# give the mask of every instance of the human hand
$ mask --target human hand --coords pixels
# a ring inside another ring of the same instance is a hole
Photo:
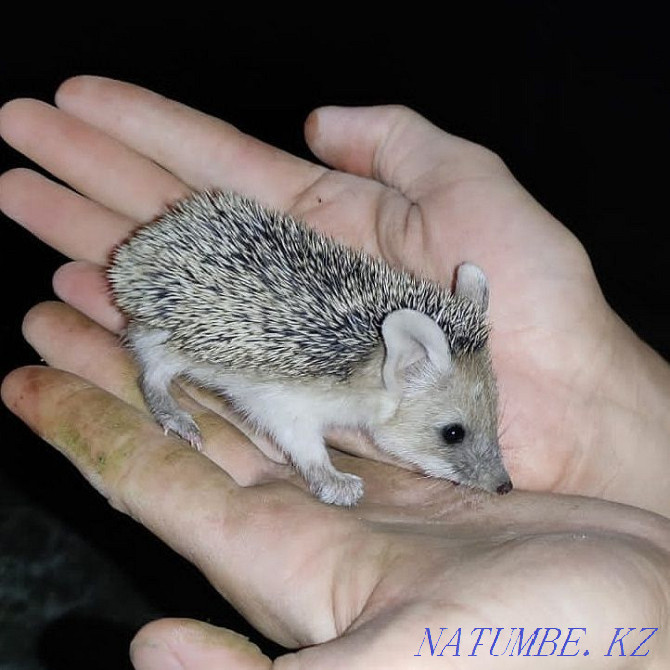
[[[670,598],[670,520],[632,507],[587,498],[515,491],[504,497],[491,496],[367,459],[335,454],[335,465],[364,477],[367,491],[361,504],[350,510],[324,505],[312,498],[293,469],[266,458],[247,438],[224,419],[202,407],[196,413],[204,434],[207,458],[173,437],[165,436],[144,410],[134,382],[134,368],[115,336],[63,303],[43,303],[28,313],[24,328],[27,339],[52,367],[23,368],[9,375],[3,387],[4,402],[46,440],[62,451],[115,508],[133,517],[194,563],[221,594],[267,637],[299,651],[278,658],[274,665],[252,645],[230,631],[194,621],[162,620],[145,626],[133,642],[131,655],[136,669],[293,668],[401,669],[421,668],[435,655],[441,667],[555,668],[570,663],[571,669],[625,667],[638,645],[636,668],[664,669],[670,657],[667,629]]]
[[[49,363],[90,381],[45,368],[14,372],[3,387],[6,403],[47,440],[64,451],[114,505],[133,515],[200,566],[216,587],[263,631],[288,646],[335,641],[301,653],[313,667],[355,667],[411,667],[416,628],[451,626],[539,626],[548,611],[586,621],[597,645],[611,635],[613,620],[601,615],[607,605],[613,617],[663,612],[667,602],[667,529],[664,522],[648,514],[599,502],[515,493],[502,504],[374,462],[350,459],[345,468],[363,475],[367,486],[365,503],[350,513],[325,508],[304,497],[289,471],[269,460],[203,406],[198,412],[211,462],[166,437],[142,414],[128,361],[105,332],[63,306],[41,306],[26,321],[26,336]],[[340,237],[390,258],[415,267],[423,239],[436,235],[436,225],[393,213],[408,211],[405,197],[381,184],[309,165],[243,136],[230,127],[142,91],[114,82],[84,79],[68,83],[58,100],[69,116],[36,103],[16,103],[4,109],[0,121],[6,139],[83,193],[83,197],[25,171],[6,174],[0,182],[0,206],[60,250],[87,263],[67,266],[54,279],[59,295],[110,330],[119,329],[121,320],[106,299],[99,267],[110,248],[140,221],[148,219],[191,188],[216,185],[246,192],[282,209],[288,209]],[[446,164],[429,160],[423,169],[423,183],[443,181],[454,212],[470,189],[472,217],[461,217],[472,231],[486,194],[496,205],[488,215],[507,211],[530,226],[527,237],[549,240],[582,271],[562,279],[556,268],[545,277],[544,294],[568,292],[576,277],[591,309],[560,325],[580,323],[584,342],[556,328],[557,315],[547,301],[526,301],[524,328],[516,334],[504,303],[493,309],[495,359],[503,387],[505,414],[537,385],[540,372],[556,382],[556,390],[548,384],[547,408],[517,428],[517,446],[510,423],[504,437],[514,481],[521,487],[569,489],[568,483],[591,495],[602,483],[602,435],[593,433],[581,452],[571,421],[585,418],[580,396],[590,385],[577,378],[571,403],[560,398],[570,376],[553,368],[559,358],[573,374],[586,362],[600,319],[613,324],[607,347],[624,352],[620,374],[630,358],[654,359],[615,319],[600,298],[579,245],[517,186],[497,159],[484,150],[441,133],[413,115],[393,110],[324,110],[307,125],[312,147],[324,159],[352,151],[350,169],[363,174],[369,165],[395,187],[394,172],[409,159],[397,153],[405,146],[416,160],[441,144]],[[490,275],[494,307],[505,279],[483,255],[477,257],[450,227],[453,242],[447,266],[441,246],[426,256],[433,276],[445,278],[460,259],[478,261]],[[645,489],[659,492],[658,470],[646,472],[637,464],[612,493],[643,505]],[[147,641],[160,636],[182,652],[189,644],[168,621],[142,634],[135,645],[136,667],[146,668]],[[551,418],[562,415],[566,419],[565,452],[550,460]],[[548,342],[562,354],[552,359],[515,349],[514,334],[527,344],[526,330],[534,334],[540,354]],[[604,405],[609,389],[604,378],[584,372]],[[527,443],[528,462],[521,459],[524,435],[537,436],[537,452]],[[619,437],[612,450],[622,461],[631,442]],[[212,648],[218,663],[231,652],[228,637],[223,647]],[[528,378],[518,380],[512,362],[519,362]],[[560,476],[571,467],[580,474],[571,481]],[[511,260],[518,244],[501,246]],[[476,169],[479,161],[490,167],[486,177]],[[651,662],[668,657],[656,647]],[[637,626],[665,625],[660,617]],[[568,587],[551,572],[558,565]],[[543,463],[542,478],[530,466]],[[429,210],[430,197],[416,197]],[[642,561],[645,573],[631,568]]]
[[[440,131],[416,115],[400,108],[322,109],[307,119],[306,134],[310,148],[334,170],[297,159],[244,135],[229,125],[127,84],[92,78],[79,78],[66,83],[56,98],[60,111],[33,101],[16,101],[2,109],[2,136],[11,144],[78,190],[84,198],[22,170],[5,174],[0,183],[0,204],[9,215],[71,257],[103,265],[111,248],[141,221],[147,221],[189,190],[213,186],[237,190],[302,217],[315,226],[350,243],[446,282],[463,259],[478,263],[488,273],[491,289],[492,349],[501,388],[503,453],[516,487],[593,495],[670,513],[669,487],[660,485],[655,474],[670,467],[668,403],[670,376],[668,366],[625,327],[603,300],[584,250],[576,239],[519,186],[498,158],[483,148]],[[89,265],[66,266],[54,282],[59,295],[109,328],[120,328],[119,316],[106,300],[98,269]]]

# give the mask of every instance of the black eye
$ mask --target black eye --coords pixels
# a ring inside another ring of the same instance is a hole
[[[442,437],[446,443],[451,445],[461,443],[465,436],[465,430],[461,424],[454,423],[444,426],[441,430]]]

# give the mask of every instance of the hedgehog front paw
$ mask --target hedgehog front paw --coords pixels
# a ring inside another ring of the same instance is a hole
[[[318,478],[310,481],[310,489],[322,502],[342,506],[352,506],[356,504],[362,496],[364,488],[363,480],[359,476],[334,470],[331,472],[322,472]]]
[[[198,427],[191,415],[184,411],[167,415],[157,416],[156,419],[163,429],[166,435],[171,432],[185,440],[194,448],[199,451],[202,449],[202,438]]]

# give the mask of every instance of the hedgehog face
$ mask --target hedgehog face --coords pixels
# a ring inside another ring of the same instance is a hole
[[[414,353],[398,364],[403,357],[392,350],[398,346],[391,336],[387,338],[387,355],[383,377],[386,388],[396,394],[398,401],[396,413],[373,430],[375,438],[381,448],[430,475],[491,492],[506,493],[513,487],[502,460],[498,440],[498,420],[496,383],[487,346],[474,352],[451,355],[443,336],[441,341],[436,335],[434,344],[423,340],[418,354]]]
[[[456,357],[449,373],[440,375],[432,395],[424,391],[411,398],[411,391],[404,404],[412,403],[414,412],[420,408],[430,417],[431,425],[422,431],[424,440],[423,457],[429,459],[433,453],[438,454],[443,462],[439,461],[426,468],[426,472],[435,476],[449,478],[456,482],[493,492],[506,493],[512,488],[509,476],[503,464],[498,441],[498,418],[496,385],[487,350],[483,349],[474,353]]]

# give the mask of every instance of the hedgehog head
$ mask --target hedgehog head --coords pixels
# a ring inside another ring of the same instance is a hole
[[[372,428],[373,437],[380,447],[403,461],[418,467],[427,474],[492,492],[507,493],[513,486],[503,463],[498,441],[498,411],[496,383],[486,340],[476,347],[460,348],[451,343],[443,329],[430,317],[414,310],[402,309],[388,315],[382,326],[385,354],[382,370],[382,384],[397,400],[394,413]],[[486,312],[488,303],[488,291],[485,276],[477,267],[468,265],[459,270],[454,295]]]

